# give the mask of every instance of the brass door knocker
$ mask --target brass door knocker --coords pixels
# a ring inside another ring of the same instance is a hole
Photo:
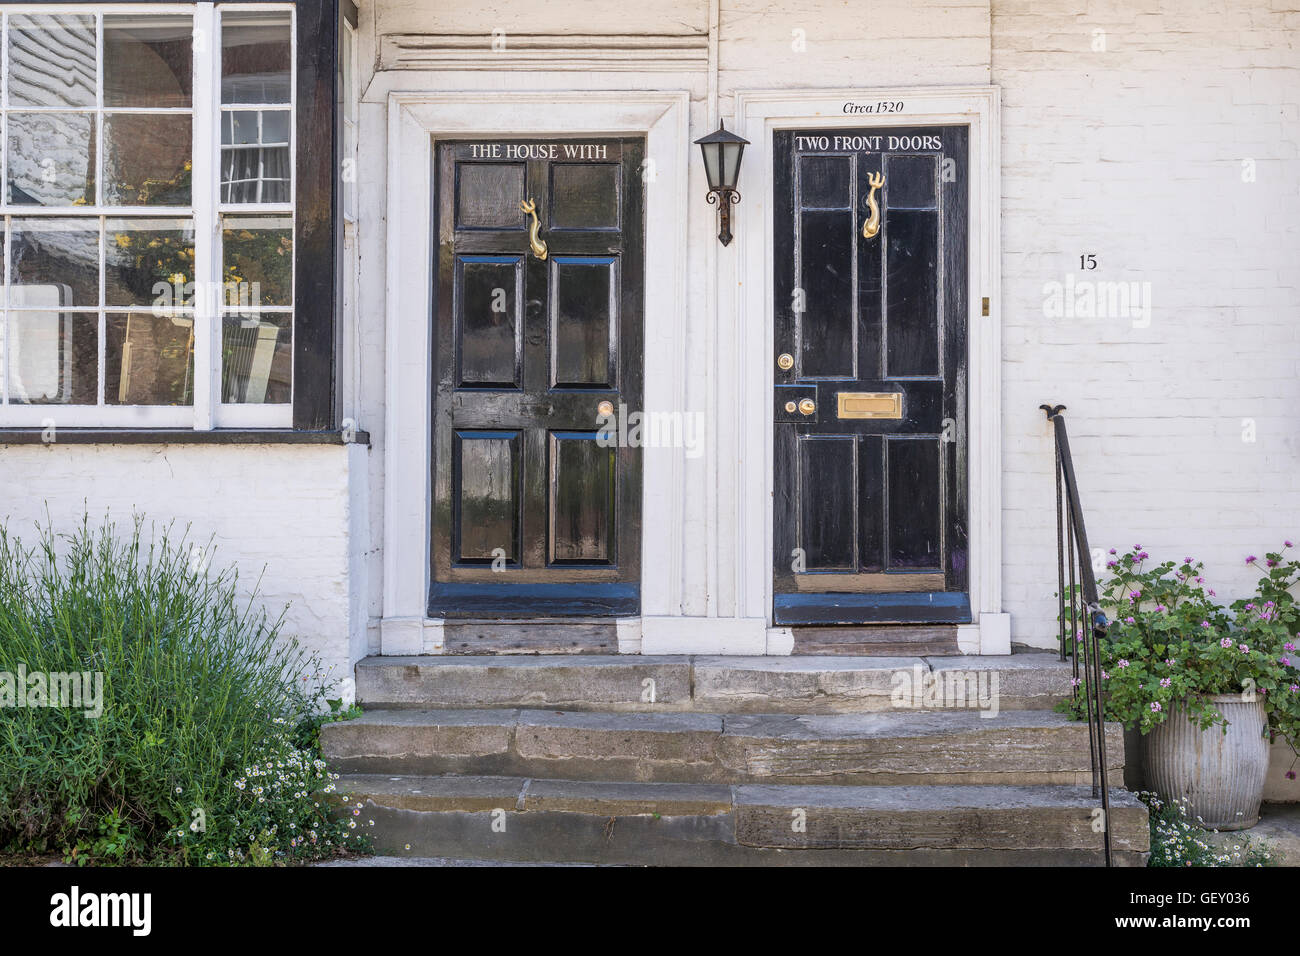
[[[520,202],[520,209],[527,215],[531,215],[532,219],[529,229],[529,244],[534,255],[540,260],[546,260],[548,255],[548,247],[546,242],[539,237],[540,224],[536,212],[536,204],[534,200],[530,199]]]
[[[876,199],[876,193],[884,184],[884,178],[882,173],[870,173],[868,177],[868,183],[871,188],[868,195],[867,204],[870,211],[870,215],[864,224],[862,234],[865,239],[873,238],[878,233],[880,224],[880,209]]]

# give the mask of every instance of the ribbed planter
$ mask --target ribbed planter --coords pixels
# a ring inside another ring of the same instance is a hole
[[[1219,695],[1209,698],[1228,722],[1226,733],[1220,724],[1203,730],[1194,725],[1181,707],[1174,707],[1167,719],[1142,738],[1148,785],[1166,802],[1186,803],[1189,820],[1208,829],[1235,830],[1253,826],[1258,820],[1263,787],[1269,759],[1268,739],[1264,736],[1266,718],[1261,701],[1243,702],[1239,695]]]

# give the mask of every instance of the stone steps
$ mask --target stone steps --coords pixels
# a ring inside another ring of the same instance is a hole
[[[859,784],[1083,784],[1091,781],[1087,726],[1049,711],[1005,711],[992,718],[970,710],[840,714],[747,714],[578,712],[523,709],[393,710],[370,710],[357,719],[323,726],[322,747],[335,770],[353,773],[500,775],[597,781],[720,783]],[[1117,786],[1122,779],[1123,737],[1117,725],[1108,727],[1109,766]]]
[[[1088,786],[824,786],[628,783],[501,776],[406,776],[351,774],[340,779],[339,794],[383,853],[498,861],[658,865],[1095,865],[1101,862],[1100,837],[1092,830],[1097,804]],[[1110,819],[1116,865],[1143,865],[1147,848],[1146,810],[1130,793],[1114,792]]]
[[[1088,728],[1050,710],[1070,693],[1070,667],[1048,653],[995,657],[731,657],[606,655],[439,656],[366,658],[355,669],[362,717],[322,727],[322,750],[340,779],[340,794],[384,853],[443,860],[616,865],[1096,865],[1102,861],[1101,834],[1095,833]],[[1115,863],[1141,865],[1147,850],[1146,810],[1122,789],[1123,735],[1109,725],[1107,763],[1111,776]]]
[[[462,657],[371,657],[356,665],[357,699],[365,708],[542,708],[572,711],[832,714],[896,711],[900,700],[924,709],[1044,710],[1070,694],[1070,666],[1052,654],[1030,653],[993,657],[726,657],[607,655]]]

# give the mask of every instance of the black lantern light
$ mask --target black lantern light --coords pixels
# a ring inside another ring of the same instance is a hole
[[[718,130],[695,141],[701,147],[709,189],[707,201],[719,207],[720,228],[718,238],[724,246],[732,240],[730,207],[741,199],[736,187],[743,150],[749,141],[725,129],[725,124],[721,122]]]

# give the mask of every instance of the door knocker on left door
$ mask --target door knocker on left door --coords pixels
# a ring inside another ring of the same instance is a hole
[[[880,209],[876,199],[876,193],[884,184],[884,178],[883,173],[870,173],[868,177],[868,183],[871,188],[868,195],[867,204],[871,214],[864,224],[862,234],[865,239],[873,238],[878,232],[880,224]]]
[[[532,219],[529,229],[529,241],[532,253],[540,260],[546,260],[548,255],[547,243],[539,237],[540,226],[536,211],[536,204],[534,200],[529,199],[520,202],[520,209],[527,215],[531,215]]]

